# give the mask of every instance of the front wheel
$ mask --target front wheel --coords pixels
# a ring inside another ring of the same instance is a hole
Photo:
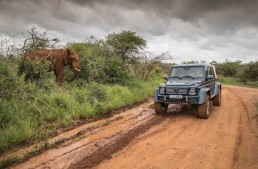
[[[204,119],[208,119],[210,114],[210,99],[209,95],[207,95],[205,103],[204,103],[200,105],[198,105],[198,115],[199,117]]]
[[[162,114],[167,112],[167,109],[168,105],[163,104],[165,103],[154,102],[154,107],[156,114]]]

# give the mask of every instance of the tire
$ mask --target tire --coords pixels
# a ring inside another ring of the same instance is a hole
[[[204,119],[208,119],[210,114],[210,97],[211,96],[207,95],[206,100],[206,102],[200,105],[198,105],[198,115],[199,117]]]
[[[213,101],[213,105],[216,106],[220,106],[221,104],[221,90],[218,95],[214,97]]]
[[[154,102],[154,107],[156,114],[162,114],[167,112],[167,109],[168,105],[166,105],[163,103]]]

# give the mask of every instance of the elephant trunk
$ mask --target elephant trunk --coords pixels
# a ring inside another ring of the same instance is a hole
[[[73,70],[73,74],[70,79],[67,79],[68,82],[72,82],[77,76],[80,70],[79,69],[75,69],[75,67]]]

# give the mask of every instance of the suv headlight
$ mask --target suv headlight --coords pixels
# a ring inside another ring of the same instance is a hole
[[[160,94],[165,94],[165,87],[161,87],[159,88]]]
[[[190,88],[189,93],[190,94],[196,94],[196,88]]]

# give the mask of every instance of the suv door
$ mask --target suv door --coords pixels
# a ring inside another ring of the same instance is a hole
[[[209,70],[207,70],[208,72],[208,81],[210,88],[210,94],[213,95],[215,91],[215,83],[216,81],[214,72],[212,67],[210,66],[206,68]]]

